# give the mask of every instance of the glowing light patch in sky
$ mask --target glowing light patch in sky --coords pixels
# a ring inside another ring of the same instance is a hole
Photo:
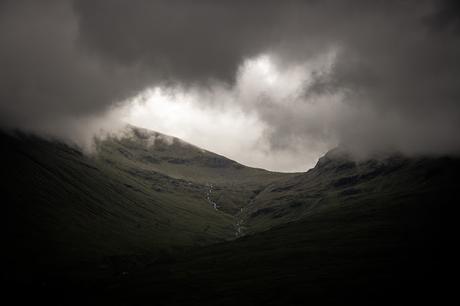
[[[304,171],[316,164],[317,158],[329,148],[309,146],[309,152],[304,149],[305,144],[298,142],[291,143],[288,148],[274,150],[267,136],[273,129],[265,120],[263,109],[272,109],[274,104],[284,109],[289,109],[300,103],[300,109],[309,116],[329,105],[320,106],[298,100],[303,90],[310,81],[313,65],[324,65],[330,62],[309,63],[279,70],[269,55],[264,55],[244,61],[239,68],[235,84],[230,88],[221,84],[215,84],[206,88],[198,87],[185,89],[181,87],[156,87],[148,89],[128,101],[125,106],[123,120],[128,123],[178,137],[193,144],[236,160],[246,165],[281,171]]]
[[[271,60],[268,55],[263,55],[253,60],[248,61],[247,64],[248,68],[253,68],[254,69],[256,73],[260,74],[261,78],[258,80],[263,81],[265,81],[267,84],[272,85],[276,82],[278,78],[278,74]]]

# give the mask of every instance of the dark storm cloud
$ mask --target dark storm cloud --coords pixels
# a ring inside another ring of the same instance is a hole
[[[274,147],[289,147],[289,139],[311,139],[328,142],[328,136],[363,151],[375,149],[395,149],[411,152],[457,152],[460,148],[457,133],[460,129],[460,62],[459,7],[456,1],[189,1],[182,0],[156,1],[139,0],[128,1],[0,1],[0,105],[2,122],[21,127],[37,126],[53,119],[97,114],[148,85],[160,82],[171,82],[188,85],[207,86],[212,79],[233,83],[239,66],[247,58],[263,53],[271,53],[281,68],[302,63],[332,50],[337,50],[334,65],[327,74],[319,74],[298,103],[310,103],[310,96],[342,94],[344,106],[327,127],[321,122],[324,112],[317,117],[289,108],[278,106],[268,108],[262,102],[251,106],[272,129],[273,133],[269,137]]]
[[[252,56],[266,49],[280,37],[276,32],[283,22],[283,13],[289,6],[289,0],[284,4],[268,1],[186,1],[182,0],[136,1],[114,0],[116,1],[76,1],[75,6],[80,26],[80,42],[102,57],[118,63],[142,63],[161,73],[164,78],[172,78],[192,82],[215,78],[230,80],[234,78],[237,67],[245,57]]]
[[[347,38],[341,41],[342,50],[330,75],[321,81],[323,86],[331,91],[344,90],[348,93],[344,101],[355,108],[349,110],[355,114],[341,117],[337,134],[342,143],[360,149],[378,149],[401,150],[407,153],[433,153],[460,152],[460,144],[457,135],[460,130],[460,63],[457,59],[460,52],[460,38],[458,30],[459,13],[458,6],[451,1],[427,2],[398,2],[369,14],[370,20],[365,16],[342,27],[341,36]]]
[[[98,113],[118,99],[126,96],[141,85],[142,75],[137,68],[118,65],[107,65],[102,61],[97,61],[81,51],[75,43],[78,32],[78,27],[70,3],[63,1],[7,1],[2,3],[0,15],[0,100],[2,123],[22,127],[35,127],[56,118],[77,116]]]

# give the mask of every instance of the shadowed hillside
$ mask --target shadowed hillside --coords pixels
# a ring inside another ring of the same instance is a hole
[[[10,292],[27,292],[49,304],[69,304],[170,305],[289,305],[294,304],[359,302],[378,304],[410,303],[429,300],[443,301],[453,287],[446,275],[457,271],[453,246],[458,239],[456,225],[460,201],[459,182],[460,160],[452,158],[409,158],[399,155],[357,162],[339,150],[333,150],[320,159],[314,168],[305,173],[285,174],[250,168],[172,137],[128,126],[124,135],[97,141],[95,154],[88,156],[67,145],[21,134],[2,134],[2,187],[4,218],[2,223],[7,249],[4,256],[9,265],[3,273],[3,281]]]
[[[457,255],[455,243],[458,239],[457,221],[460,201],[459,178],[460,160],[450,158],[407,158],[397,155],[383,159],[355,162],[336,149],[320,159],[316,167],[304,174],[273,183],[260,192],[247,206],[247,231],[252,233],[234,241],[180,252],[167,263],[133,271],[126,279],[102,286],[119,286],[126,290],[116,296],[126,303],[146,304],[153,298],[161,303],[179,305],[232,305],[237,304],[250,305],[361,304],[382,305],[432,303],[446,303],[455,296],[456,288],[451,276],[458,272]],[[173,294],[180,287],[180,295]]]
[[[108,139],[97,143],[96,152],[88,156],[67,145],[22,134],[1,134],[3,169],[1,174],[5,229],[14,251],[13,260],[20,266],[30,264],[29,257],[43,266],[69,263],[122,255],[152,253],[177,247],[208,244],[233,239],[236,235],[235,218],[231,213],[243,206],[255,188],[286,175],[246,167],[223,157],[203,150],[171,137],[148,131],[129,127],[124,137]],[[16,258],[17,252],[27,258]],[[151,136],[156,143],[148,143]],[[212,206],[215,201],[217,210]]]
[[[442,205],[437,203],[447,203],[444,205],[454,205],[458,199],[459,193],[458,189],[460,160],[446,157],[438,158],[430,158],[424,157],[410,158],[397,154],[386,157],[359,161],[355,161],[344,152],[336,148],[320,158],[316,166],[304,174],[287,178],[269,185],[255,197],[247,209],[245,217],[249,228],[254,232],[269,228],[279,224],[306,219],[313,215],[323,211],[334,210],[341,211],[362,209],[367,210],[369,214],[379,209],[378,202],[386,209],[393,207],[404,209],[400,204],[410,201],[414,202],[428,196],[434,196],[433,205]],[[414,215],[418,215],[425,207],[421,205],[412,207]]]

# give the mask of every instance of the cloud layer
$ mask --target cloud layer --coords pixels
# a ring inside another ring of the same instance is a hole
[[[116,111],[124,115],[123,120],[133,125],[140,126],[176,136],[207,149],[227,156],[245,164],[281,171],[302,171],[314,166],[319,156],[336,144],[333,135],[326,131],[335,119],[340,108],[340,95],[321,96],[321,101],[311,99],[307,101],[305,97],[305,89],[312,80],[312,71],[326,71],[330,69],[331,57],[325,56],[318,58],[313,62],[280,70],[268,55],[262,55],[243,62],[239,69],[233,86],[215,82],[205,88],[197,86],[193,87],[173,86],[148,89],[127,102]]]
[[[146,88],[180,88],[185,92],[195,91],[214,99],[202,99],[203,105],[212,105],[217,110],[242,113],[256,119],[263,131],[261,138],[270,152],[318,152],[338,144],[348,147],[360,157],[376,151],[400,151],[410,154],[458,154],[460,150],[460,66],[460,10],[456,1],[290,1],[186,1],[182,0],[156,1],[92,1],[78,0],[16,1],[2,0],[0,5],[0,123],[4,126],[24,129],[68,138],[75,134],[88,135],[92,133],[77,127],[90,120],[108,127],[116,121],[113,110]],[[252,71],[246,65],[261,65]]]

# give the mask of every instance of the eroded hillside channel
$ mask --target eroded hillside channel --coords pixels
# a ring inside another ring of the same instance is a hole
[[[235,220],[234,223],[235,233],[235,237],[240,237],[244,235],[243,226],[245,222],[244,217],[244,207],[240,207],[236,213],[233,216]],[[217,211],[221,211],[219,206],[217,202],[213,198],[214,187],[215,187],[212,183],[208,183],[204,186],[206,186],[205,196],[206,200],[213,209]]]

